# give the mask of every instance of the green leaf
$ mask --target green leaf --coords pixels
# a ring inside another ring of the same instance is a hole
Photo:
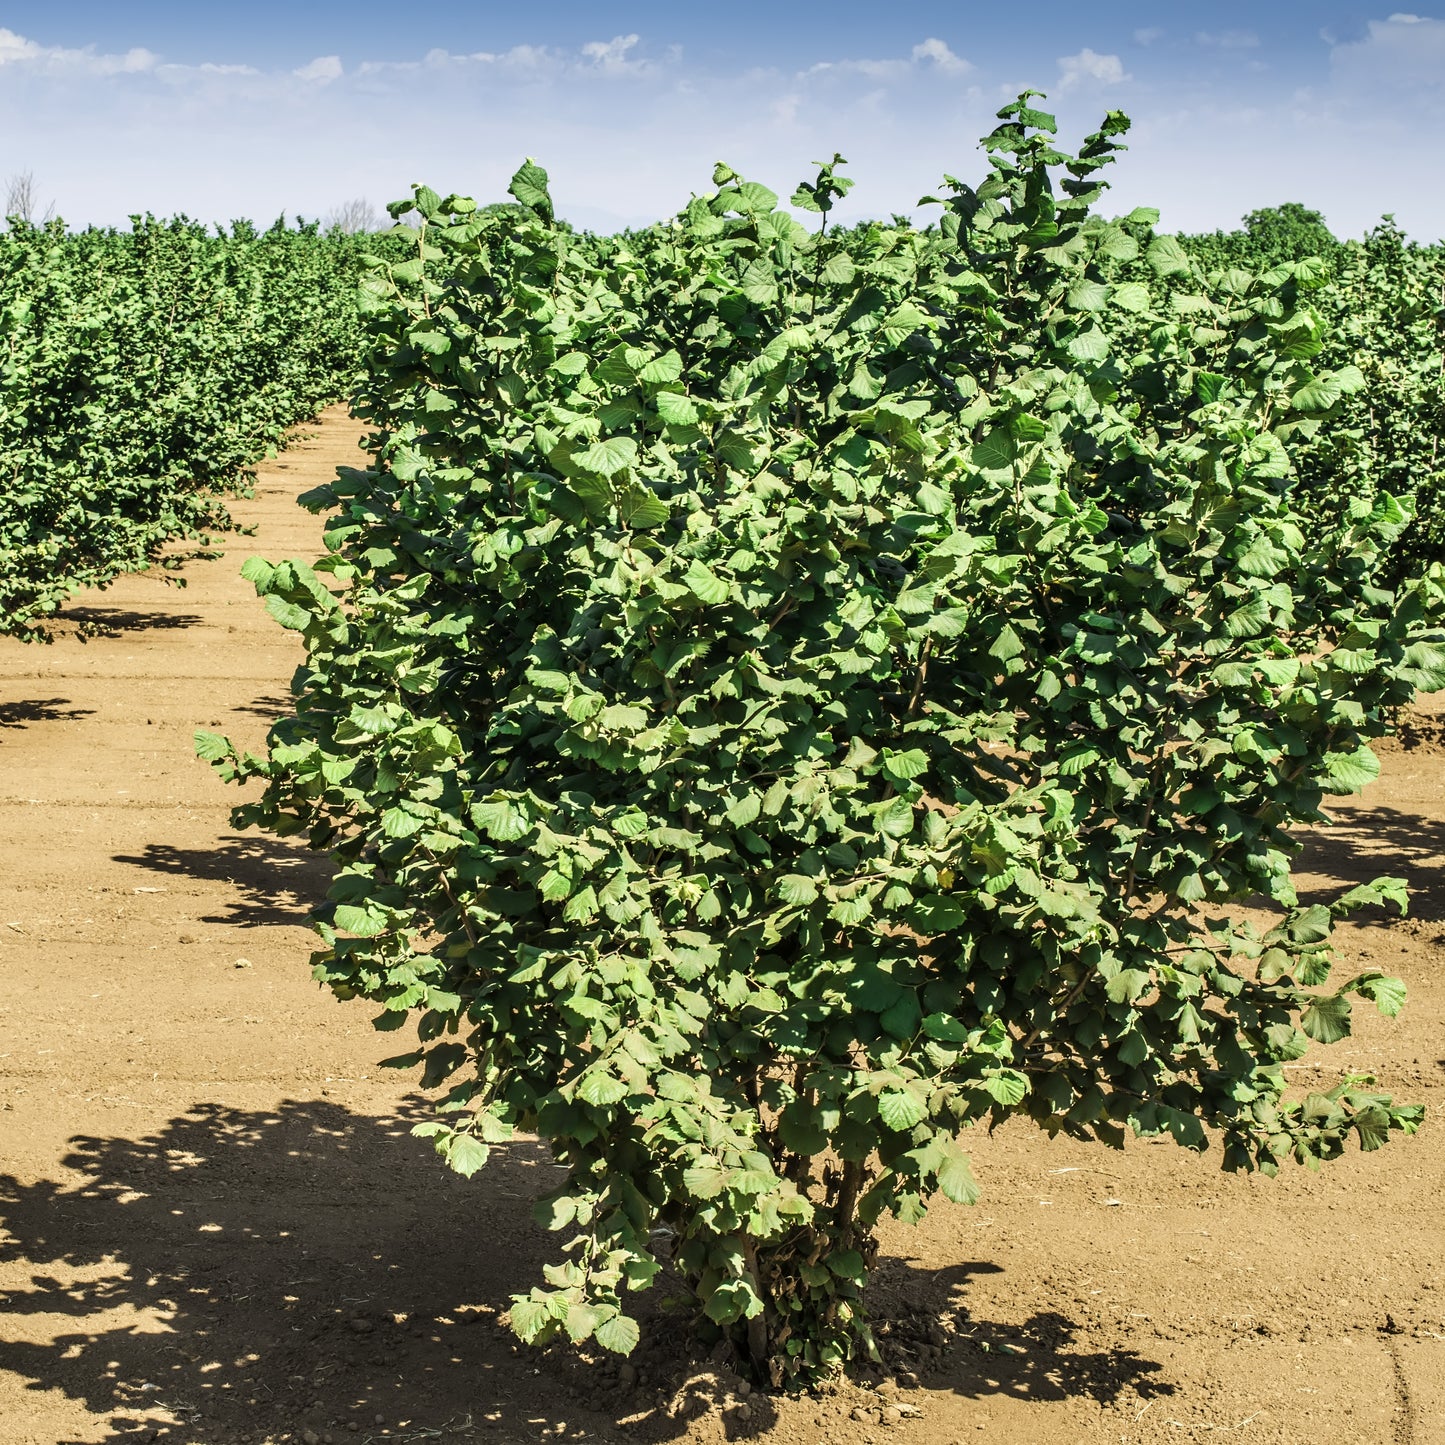
[[[473,804],[469,811],[472,822],[496,842],[514,842],[526,836],[531,830],[531,825],[518,806],[511,799],[500,798]]]
[[[1082,277],[1068,290],[1065,303],[1069,309],[1088,311],[1100,311],[1108,304],[1111,288],[1107,285]]]
[[[1132,314],[1141,313],[1149,309],[1152,303],[1148,288],[1141,283],[1135,282],[1125,282],[1112,288],[1110,300],[1114,307]]]
[[[623,525],[638,530],[650,530],[665,524],[671,515],[671,509],[667,503],[643,486],[628,486],[618,500],[618,516]]]
[[[800,875],[792,874],[781,877],[777,885],[777,892],[782,901],[791,905],[805,905],[814,901],[818,895],[817,883],[813,879]]]
[[[714,1166],[692,1166],[684,1171],[684,1183],[688,1192],[700,1199],[706,1200],[716,1198],[722,1193],[726,1177],[723,1171]]]
[[[618,1313],[597,1326],[595,1330],[595,1339],[601,1347],[613,1353],[625,1356],[631,1354],[637,1347],[640,1341],[640,1329],[636,1320]]]
[[[617,436],[595,442],[573,456],[572,461],[575,466],[602,476],[609,477],[632,466],[636,462],[637,445],[631,438]]]
[[[968,1041],[969,1033],[962,1023],[952,1016],[941,1013],[932,1013],[922,1018],[922,1028],[929,1037],[941,1042],[962,1044]]]
[[[1323,760],[1324,767],[1322,783],[1326,791],[1338,794],[1349,794],[1358,792],[1380,775],[1380,763],[1378,757],[1366,745],[1362,745],[1351,753],[1327,753]]]
[[[602,1318],[601,1311],[594,1305],[581,1301],[577,1301],[568,1305],[564,1321],[564,1328],[574,1344],[582,1342],[592,1337]]]
[[[668,425],[692,425],[697,421],[699,413],[696,405],[689,396],[665,391],[657,393],[654,399],[660,418]]]
[[[347,904],[339,904],[333,913],[336,929],[362,937],[372,937],[384,932],[388,925],[384,917],[374,914],[364,907]]]
[[[235,756],[234,748],[227,738],[201,730],[194,732],[194,746],[196,754],[200,759],[211,762]]]
[[[265,609],[269,615],[288,630],[305,631],[312,619],[312,614],[303,607],[276,594],[270,594],[265,601]]]
[[[629,1092],[627,1085],[601,1067],[592,1067],[584,1074],[577,1087],[577,1094],[589,1104],[600,1107],[617,1104],[626,1098]]]
[[[511,1327],[524,1343],[532,1343],[553,1325],[554,1319],[549,1309],[541,1302],[514,1295],[508,1316]]]
[[[459,1133],[452,1136],[446,1148],[446,1162],[451,1169],[464,1177],[471,1177],[487,1163],[490,1152],[488,1145],[469,1133]]]
[[[983,471],[1009,471],[1018,452],[1013,435],[1007,427],[996,427],[972,446],[970,455],[973,466]]]
[[[549,177],[544,169],[528,158],[512,177],[508,189],[510,194],[519,202],[549,221],[553,218],[553,205],[549,190]]]
[[[905,786],[921,775],[927,772],[930,765],[928,755],[920,749],[915,748],[902,752],[894,752],[885,748],[883,753],[882,768],[885,774],[895,785]]]
[[[383,832],[390,838],[404,838],[412,836],[421,831],[426,825],[426,821],[400,807],[393,807],[383,812],[381,820]]]
[[[240,570],[242,577],[255,585],[259,594],[264,591],[277,569],[264,559],[258,556],[250,556],[243,564]]]
[[[730,595],[728,585],[700,561],[693,560],[682,579],[683,583],[699,600],[709,605],[719,605],[727,601]]]
[[[952,1146],[943,1163],[939,1166],[937,1175],[939,1188],[949,1200],[957,1204],[969,1206],[976,1204],[980,1196],[980,1191],[972,1173],[969,1158]]]
[[[655,385],[665,385],[675,382],[681,378],[683,370],[682,358],[676,350],[670,350],[662,355],[654,358],[643,365],[637,372],[638,379],[645,383]],[[656,399],[660,403],[665,393],[660,393]]]
[[[1146,249],[1146,260],[1156,275],[1163,277],[1179,274],[1188,274],[1192,269],[1192,263],[1178,241],[1173,236],[1155,236]]]
[[[1350,1002],[1341,994],[1316,1000],[1301,1016],[1301,1028],[1311,1039],[1327,1044],[1338,1042],[1349,1035]]]
[[[878,1114],[885,1126],[894,1131],[909,1131],[927,1118],[927,1107],[911,1088],[886,1088],[878,1095]]]

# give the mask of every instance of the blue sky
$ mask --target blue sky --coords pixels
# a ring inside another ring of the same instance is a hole
[[[352,3],[50,3],[0,4],[0,176],[32,169],[41,195],[72,223],[120,221],[132,210],[181,211],[207,219],[322,213],[356,195],[381,204],[415,181],[495,199],[522,155],[534,155],[551,171],[560,210],[581,224],[607,228],[667,215],[707,185],[716,158],[786,192],[817,158],[841,150],[859,184],[849,200],[852,216],[909,210],[945,171],[972,177],[983,170],[976,143],[1002,101],[1026,85],[1048,91],[1068,139],[1077,139],[1111,107],[1135,120],[1131,149],[1115,170],[1113,206],[1159,205],[1166,225],[1189,229],[1233,226],[1249,208],[1295,199],[1322,210],[1338,234],[1358,234],[1388,210],[1421,240],[1445,237],[1445,0],[1436,13],[1345,3],[1165,5],[1040,0],[1006,7],[910,0],[866,4],[736,0],[726,6],[632,4]]]

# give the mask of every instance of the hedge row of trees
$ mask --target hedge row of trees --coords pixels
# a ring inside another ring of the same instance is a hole
[[[136,216],[129,232],[97,228],[69,234],[60,220],[35,226],[14,214],[0,247],[0,633],[44,636],[43,620],[78,590],[165,559],[167,543],[229,526],[223,495],[245,485],[251,463],[281,443],[288,428],[349,393],[361,358],[356,289],[361,273],[361,242],[311,226],[260,230],[241,222],[219,234],[182,218],[167,222]]]

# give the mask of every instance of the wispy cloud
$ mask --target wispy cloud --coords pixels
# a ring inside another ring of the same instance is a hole
[[[924,73],[960,78],[975,68],[964,58],[956,54],[946,42],[936,37],[930,37],[913,46],[907,57],[857,58],[818,62],[808,67],[801,74],[805,76],[821,76],[831,74],[844,77],[861,77],[879,83],[894,83],[915,78]]]
[[[1137,29],[1133,33],[1133,38],[1136,44],[1147,47],[1164,37],[1166,32],[1162,27],[1153,26]]]
[[[1200,31],[1195,33],[1195,42],[1201,46],[1226,50],[1240,50],[1257,48],[1261,45],[1260,37],[1253,31],[1236,29],[1217,32]]]
[[[304,66],[298,68],[292,72],[296,77],[304,81],[325,84],[341,79],[345,71],[339,56],[329,55],[316,58]]]
[[[587,42],[581,48],[582,55],[600,71],[614,75],[637,75],[645,73],[651,66],[643,59],[629,59],[629,54],[639,45],[640,35],[633,33],[625,36],[618,35],[606,42],[598,41]]]

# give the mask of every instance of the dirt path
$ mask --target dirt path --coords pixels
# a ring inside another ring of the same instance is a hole
[[[1275,1180],[1237,1179],[1165,1145],[1108,1154],[1010,1128],[973,1148],[985,1200],[972,1211],[941,1205],[918,1231],[892,1229],[876,1296],[899,1389],[776,1403],[747,1397],[703,1366],[683,1367],[661,1322],[636,1375],[514,1349],[495,1317],[550,1255],[527,1215],[549,1166],[524,1145],[469,1185],[448,1177],[409,1135],[408,1079],[375,1068],[395,1042],[372,1033],[366,1006],[338,1006],[308,980],[305,912],[325,887],[317,863],[282,845],[229,829],[230,797],[190,755],[197,726],[258,744],[300,656],[236,573],[245,554],[312,555],[319,528],[291,499],[356,457],[357,427],[337,411],[261,474],[256,501],[239,509],[258,535],[233,540],[223,561],[191,565],[185,591],[134,577],[70,610],[108,632],[47,647],[0,647],[0,1445],[158,1440],[242,1445],[350,1440],[724,1440],[1102,1445],[1219,1441],[1416,1445],[1445,1441],[1445,1156],[1439,1122],[1381,1154]],[[1300,1073],[1308,1081],[1372,1071],[1385,1087],[1445,1111],[1445,754],[1428,739],[1388,754],[1385,775],[1311,859],[1319,880],[1409,871],[1417,886],[1416,917],[1402,927],[1356,926],[1347,953],[1405,974],[1413,999],[1397,1025],[1364,1019],[1359,1037]]]

